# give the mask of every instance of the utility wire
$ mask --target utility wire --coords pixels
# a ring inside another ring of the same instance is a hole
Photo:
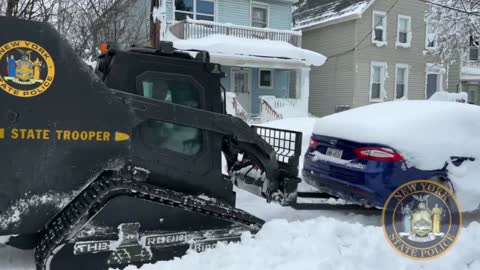
[[[471,15],[475,16],[480,17],[480,14],[477,12],[471,12],[457,8],[454,7],[441,4],[426,0],[418,0],[418,1],[433,5],[441,7],[447,9],[455,11],[469,15]]]
[[[427,0],[416,0],[418,1],[429,4],[441,7],[447,9],[459,12],[465,14],[480,17],[480,14],[476,12],[471,12],[457,8],[437,3]],[[369,32],[355,47],[346,51],[329,56],[328,58],[331,58],[347,54],[356,50],[373,32],[376,26],[378,26],[381,24],[377,24]],[[387,16],[391,11],[396,5],[399,1],[400,0],[398,0],[394,2],[394,3],[386,13]]]
[[[327,59],[338,56],[343,55],[356,50],[373,32],[376,27],[380,25],[383,21],[383,19],[375,25],[369,32],[360,42],[358,42],[354,48],[346,51],[329,56]],[[399,1],[400,0],[396,0],[386,13],[385,16],[386,16],[389,14]],[[372,20],[374,19],[373,17]]]

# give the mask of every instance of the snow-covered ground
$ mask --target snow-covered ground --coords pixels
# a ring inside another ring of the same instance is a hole
[[[245,235],[241,243],[225,245],[221,245],[213,250],[209,250],[203,253],[191,253],[171,261],[142,266],[140,270],[178,270],[191,269],[195,267],[207,270],[244,270],[249,269],[287,270],[306,269],[339,270],[375,270],[379,269],[406,270],[480,270],[480,222],[480,216],[468,219],[455,246],[443,256],[437,259],[422,262],[403,257],[392,248],[386,240],[381,226],[380,216],[366,216],[340,211],[298,211],[273,204],[267,204],[257,197],[238,190],[238,207],[268,221],[257,235],[253,238],[249,235]],[[126,270],[136,270],[136,267],[130,267]]]
[[[480,215],[479,210],[464,214],[464,227],[456,244],[447,254],[437,259],[422,262],[403,257],[390,246],[385,238],[381,224],[381,217],[377,215],[365,215],[335,210],[300,211],[273,204],[266,204],[262,199],[237,189],[237,207],[245,210],[267,221],[261,231],[253,238],[246,235],[241,243],[224,246],[200,254],[191,253],[181,258],[166,262],[143,266],[140,270],[151,270],[162,269],[166,270],[187,269],[198,267],[205,269],[243,270],[248,269],[272,269],[276,270],[305,269],[360,270],[393,269],[412,270],[417,269],[480,270]],[[270,127],[291,129],[303,132],[303,152],[308,145],[309,138],[318,119],[312,118],[292,118],[263,124]],[[480,165],[470,162],[459,168],[451,168],[450,176],[458,181],[479,183],[480,175]],[[461,187],[456,190],[461,197],[466,193],[476,192],[480,198],[480,185],[470,185],[468,190]],[[300,187],[307,190],[308,186],[304,185]],[[138,268],[132,267],[128,270],[133,270]]]
[[[480,238],[480,224],[476,223],[463,230],[463,235],[451,251],[439,259],[423,262],[415,261],[404,257],[393,250],[386,241],[381,227],[367,226],[358,223],[354,224],[340,221],[330,217],[319,217],[311,220],[290,222],[280,219],[271,221],[264,226],[254,239],[245,235],[241,243],[221,246],[214,250],[209,250],[202,254],[193,253],[187,255],[180,259],[143,266],[141,270],[183,270],[187,269],[224,270],[268,269],[277,270],[313,269],[338,270],[410,269],[435,270],[441,269],[450,270],[480,270],[480,262],[478,242]],[[133,270],[138,268],[130,267],[129,270]]]

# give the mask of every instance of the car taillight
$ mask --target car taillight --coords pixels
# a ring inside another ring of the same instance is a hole
[[[370,160],[381,161],[390,161],[394,162],[399,161],[403,161],[404,159],[402,156],[393,150],[388,148],[372,147],[369,147],[365,148],[358,148],[354,150],[354,151],[359,158]]]
[[[310,148],[316,149],[318,145],[318,141],[316,140],[315,139],[312,135],[310,141]]]

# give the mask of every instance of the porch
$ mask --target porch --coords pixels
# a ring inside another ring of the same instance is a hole
[[[462,81],[468,82],[471,81],[475,81],[480,82],[480,48],[477,46],[471,46],[470,48],[469,46],[467,57],[462,62],[461,73],[461,77]]]
[[[302,34],[300,31],[282,30],[244,26],[231,24],[226,24],[209,21],[195,20],[188,18],[185,20],[167,23],[167,27],[169,30],[170,38],[182,39],[184,40],[205,38],[206,37],[214,35],[221,35],[241,38],[263,40],[267,40],[285,42],[297,47],[301,47]]]
[[[268,121],[291,117],[299,117],[308,115],[308,88],[305,89],[302,96],[300,83],[296,86],[296,82],[302,82],[301,78],[296,79],[303,74],[308,77],[309,72],[309,68],[296,70],[276,69],[270,69],[251,67],[223,66],[222,70],[226,75],[222,82],[228,93],[227,106],[228,113],[242,118],[248,121]],[[300,90],[297,94],[297,86]]]
[[[166,39],[173,41],[174,47],[181,50],[194,52],[200,50],[209,51],[211,62],[220,64],[227,77],[221,81],[228,92],[230,113],[246,119],[272,120],[295,116],[304,116],[308,114],[309,85],[309,78],[310,66],[322,66],[326,60],[323,55],[300,48],[302,32],[285,30],[278,30],[217,23],[208,21],[199,21],[188,19],[183,21],[172,23],[168,28]]]

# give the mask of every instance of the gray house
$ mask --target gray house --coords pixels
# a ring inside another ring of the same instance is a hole
[[[430,40],[429,30],[424,19],[427,6],[424,2],[416,0],[300,0],[297,4],[294,13],[294,29],[303,31],[302,46],[306,49],[323,53],[329,59],[322,67],[313,67],[311,73],[309,110],[314,115],[323,116],[344,110],[378,102],[390,101],[396,99],[427,99],[437,91],[447,90],[448,68],[434,63],[429,51],[436,46],[434,40]]]
[[[463,57],[449,68],[448,78],[449,90],[456,90],[456,92],[464,92],[468,93],[468,103],[473,104],[480,105],[480,41],[471,37],[466,37],[470,39],[469,47],[465,49]]]

